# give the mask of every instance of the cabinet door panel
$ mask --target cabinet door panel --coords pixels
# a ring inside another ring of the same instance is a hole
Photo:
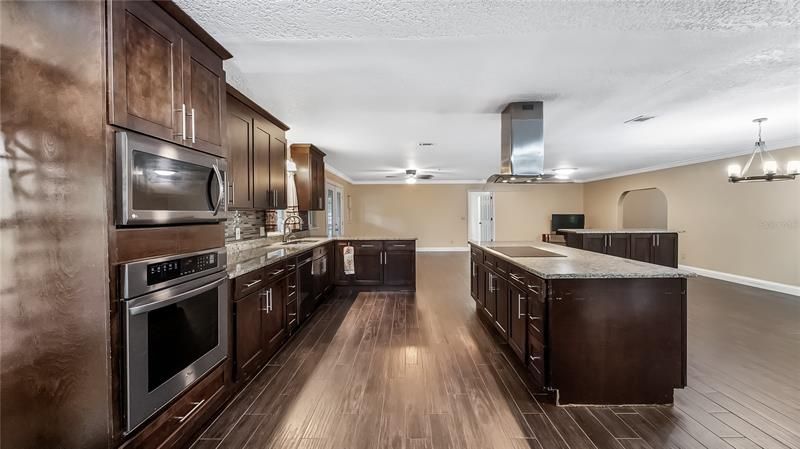
[[[254,208],[259,209],[266,209],[271,208],[272,202],[272,193],[269,189],[270,165],[270,147],[271,137],[268,126],[261,120],[255,118],[254,122],[253,157],[253,196]]]
[[[253,124],[245,106],[228,96],[227,126],[229,155],[228,156],[229,177],[228,182],[228,194],[229,206],[235,208],[253,208],[252,185],[252,160]]]
[[[286,150],[286,143],[273,135],[270,142],[269,159],[269,189],[272,195],[271,209],[287,209],[286,187],[287,183],[286,174],[286,161],[287,157]]]
[[[266,306],[263,311],[263,317],[264,321],[263,328],[264,335],[263,340],[267,357],[271,357],[275,353],[282,343],[286,334],[285,329],[285,312],[286,290],[287,279],[284,278],[269,285],[267,289],[268,294]]]
[[[236,356],[237,378],[241,378],[249,376],[258,363],[262,352],[262,323],[263,289],[234,302],[234,308],[236,328]]]
[[[510,324],[508,329],[509,333],[508,338],[509,345],[523,363],[525,363],[526,349],[527,298],[521,289],[512,286],[510,289]]]
[[[470,263],[470,270],[471,276],[470,287],[471,295],[474,300],[478,301],[479,281],[479,275],[478,264],[476,260],[475,255],[472,255]]]
[[[652,262],[653,242],[653,235],[651,234],[633,233],[635,234],[630,234],[630,258],[634,260],[650,263]]]
[[[356,254],[354,257],[355,267],[354,284],[359,285],[380,285],[383,281],[383,272],[380,253],[370,254]]]
[[[384,253],[384,284],[395,286],[409,286],[414,284],[415,276],[415,253],[410,251],[398,252],[388,251]]]
[[[477,304],[477,310],[482,310],[484,306],[486,300],[487,290],[487,271],[482,264],[477,264],[478,278],[478,288],[476,300]]]
[[[184,93],[186,97],[187,107],[193,115],[190,118],[187,133],[193,138],[188,141],[192,147],[221,156],[225,156],[222,147],[222,120],[225,97],[225,75],[222,69],[222,61],[206,47],[192,38],[184,41]]]
[[[111,59],[109,120],[113,124],[166,140],[182,142],[181,109],[183,98],[181,88],[182,70],[181,57],[182,41],[177,31],[178,24],[155,4],[150,2],[120,2],[111,3],[110,11],[111,17],[112,54]]]
[[[606,234],[583,234],[583,249],[589,251],[601,253],[605,253],[605,242]]]
[[[656,245],[653,249],[653,258],[652,263],[670,267],[677,268],[678,262],[678,235],[675,233],[661,233],[656,236]]]
[[[485,314],[493,320],[496,314],[497,294],[498,277],[492,272],[487,270],[486,293],[484,307],[483,309]]]
[[[629,256],[629,234],[621,234],[616,233],[608,235],[608,242],[611,244],[605,249],[607,254],[619,257],[628,258]]]
[[[510,299],[508,282],[502,278],[498,278],[497,280],[496,303],[495,326],[504,337],[508,337],[509,321],[509,315]]]

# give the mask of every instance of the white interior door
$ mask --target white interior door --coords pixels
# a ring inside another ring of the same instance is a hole
[[[344,201],[342,188],[333,184],[326,184],[326,211],[327,233],[328,237],[334,237],[343,235],[343,203]]]
[[[469,235],[471,240],[482,241],[493,241],[495,237],[494,232],[494,211],[493,194],[490,192],[469,192],[468,206],[469,224]]]

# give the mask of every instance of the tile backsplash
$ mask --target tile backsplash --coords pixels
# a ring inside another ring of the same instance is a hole
[[[266,233],[278,231],[277,223],[278,215],[277,211],[271,210],[233,210],[228,212],[228,217],[225,223],[225,241],[228,243],[237,241],[235,229],[239,225],[241,237],[240,241],[262,238],[259,228],[264,227]],[[304,229],[307,229],[308,216],[308,212],[302,211],[299,213],[304,223]]]

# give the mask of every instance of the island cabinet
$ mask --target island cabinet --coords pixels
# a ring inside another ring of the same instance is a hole
[[[292,144],[290,148],[292,160],[296,165],[297,170],[295,176],[299,210],[308,211],[325,210],[325,167],[324,160],[325,154],[312,144]]]
[[[231,86],[227,86],[226,106],[227,104],[226,127],[228,147],[228,208],[239,209],[278,210],[287,208],[287,182],[286,166],[287,150],[285,134],[288,127]]]
[[[222,61],[232,56],[216,43],[209,47],[156,2],[128,1],[109,2],[108,12],[109,20],[109,122],[114,125],[224,157],[225,153],[223,144],[225,97],[225,77]],[[194,24],[193,31],[206,34]]]
[[[678,234],[674,232],[654,232],[650,233],[634,232],[624,232],[600,233],[565,231],[567,246],[574,248],[611,255],[674,268],[678,267]]]
[[[414,290],[416,285],[416,245],[414,240],[340,240],[335,242],[333,259],[334,263],[333,284],[341,286],[377,286],[393,289]],[[353,246],[354,252],[355,274],[346,274],[344,270],[344,249],[349,246]]]
[[[553,278],[539,277],[525,266],[471,243],[470,259],[470,292],[475,300],[478,315],[506,341],[513,352],[529,371],[529,385],[536,390],[557,391],[558,404],[666,404],[672,402],[673,389],[686,386],[686,279],[682,277],[603,278],[590,273],[586,278],[571,273]],[[617,267],[612,258],[608,263]]]
[[[285,340],[288,333],[287,327],[287,301],[291,299],[289,288],[293,281],[289,277],[295,273],[287,270],[286,262],[279,262],[235,278],[232,286],[234,335],[234,368],[236,380],[241,381],[251,378],[271,356],[275,354]]]

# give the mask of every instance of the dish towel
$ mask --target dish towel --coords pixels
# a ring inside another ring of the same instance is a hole
[[[347,246],[343,248],[344,273],[347,275],[351,275],[355,274],[354,251],[354,246]]]

